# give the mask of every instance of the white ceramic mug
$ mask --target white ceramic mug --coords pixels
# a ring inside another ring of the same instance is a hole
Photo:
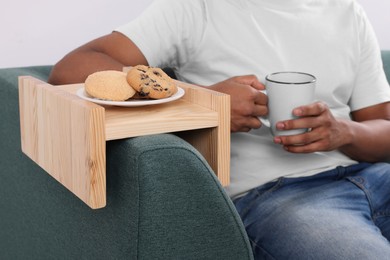
[[[276,123],[282,121],[298,118],[292,114],[293,109],[303,105],[306,105],[314,102],[314,97],[316,78],[311,74],[300,72],[276,72],[278,73],[273,73],[266,76],[266,89],[265,93],[268,97],[268,109],[269,111],[268,118],[261,117],[260,119],[264,125],[270,127],[273,136],[292,135],[300,134],[309,130],[307,129],[281,130],[276,130]]]

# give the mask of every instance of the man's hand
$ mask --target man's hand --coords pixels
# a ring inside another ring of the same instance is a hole
[[[278,136],[274,137],[274,142],[282,145],[287,151],[295,153],[310,153],[320,151],[329,151],[337,149],[351,141],[350,133],[345,121],[345,120],[336,120],[327,106],[327,105],[321,102],[317,102],[306,106],[299,107],[293,110],[294,115],[301,118],[283,121],[276,124],[277,129],[282,130],[287,130],[303,128],[309,128],[312,130],[303,134],[288,136]]]
[[[254,128],[261,128],[261,123],[258,117],[266,115],[268,112],[267,104],[268,100],[267,96],[260,91],[265,89],[264,85],[258,81],[257,77],[253,75],[248,75],[244,76],[237,76],[218,83],[209,87],[211,89],[230,95],[231,99],[231,132],[246,132]]]

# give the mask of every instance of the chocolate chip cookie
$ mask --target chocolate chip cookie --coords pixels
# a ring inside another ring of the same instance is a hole
[[[178,90],[176,85],[173,79],[168,76],[164,71],[159,68],[151,67],[143,65],[137,65],[130,69],[127,74],[127,81],[138,93],[138,97],[143,98],[160,99],[169,97],[175,94]]]

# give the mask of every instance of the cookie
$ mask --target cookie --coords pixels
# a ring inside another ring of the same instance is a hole
[[[143,65],[137,65],[130,69],[127,74],[127,81],[138,93],[139,97],[143,98],[160,99],[169,97],[175,94],[178,90],[176,85],[172,78],[169,77],[164,71],[159,68],[151,67]]]
[[[110,70],[104,71],[96,72],[88,76],[85,82],[85,90],[87,94],[91,96],[99,99],[115,101],[124,101],[134,96],[136,92],[128,83],[126,79],[126,73],[118,71]]]

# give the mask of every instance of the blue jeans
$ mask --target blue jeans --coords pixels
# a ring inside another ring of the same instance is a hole
[[[384,163],[371,164],[363,163],[347,167],[341,167],[312,176],[299,178],[282,178],[254,189],[244,196],[234,201],[236,207],[242,219],[252,245],[255,259],[324,259],[328,260],[339,259],[370,259],[390,259],[390,164]]]

